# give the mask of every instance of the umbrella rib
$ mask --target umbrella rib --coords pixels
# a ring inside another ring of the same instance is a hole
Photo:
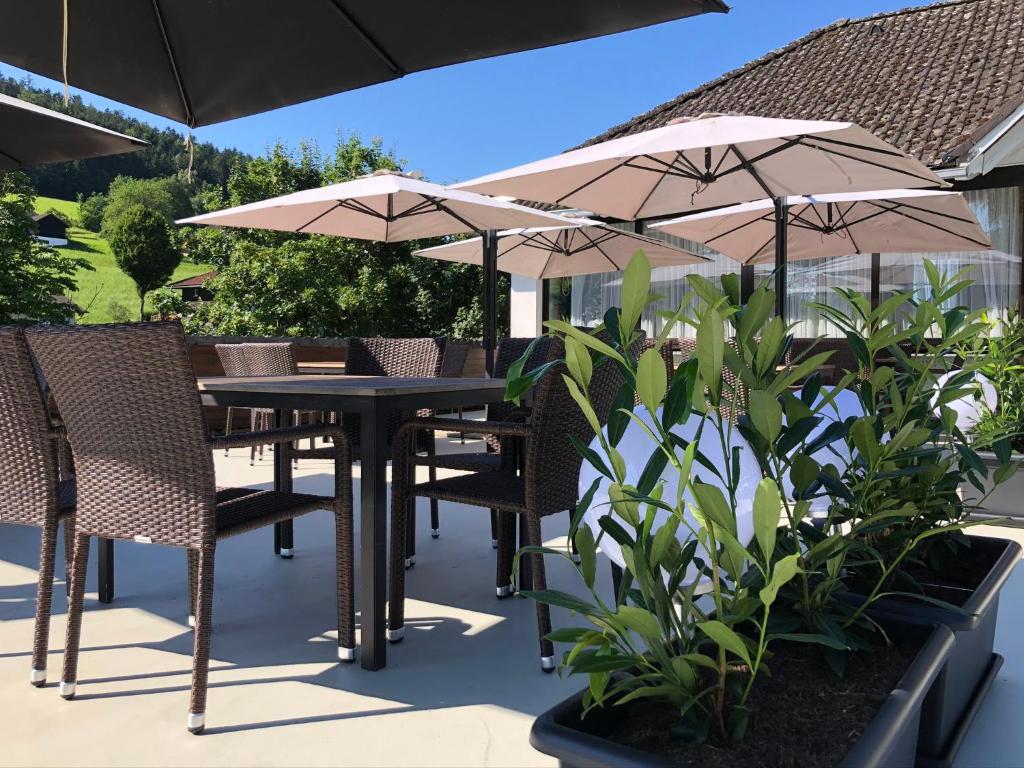
[[[724,237],[726,237],[750,226],[752,226],[762,221],[774,221],[774,218],[769,220],[764,216],[760,216],[754,219],[737,225],[702,242],[706,245],[708,245]]]
[[[632,216],[634,220],[639,217],[641,212],[668,174],[668,173],[675,164],[683,155],[682,151],[676,152],[676,159],[662,171],[658,178],[650,188],[648,192]]]
[[[626,159],[596,176],[588,180],[579,186],[555,200],[555,204],[560,204],[569,197],[578,193],[584,189],[596,183],[612,173],[629,164],[629,159]]]
[[[938,225],[921,218],[902,211],[897,209],[905,206],[898,205],[884,211],[895,214],[940,231],[962,239],[971,243],[979,245],[986,248],[991,247],[987,244],[977,240],[969,236]]]
[[[620,268],[602,247],[600,243],[596,241],[586,233],[580,233],[588,240],[592,247],[596,249],[608,262],[617,272]]]
[[[467,227],[472,231],[482,235],[484,230],[476,226],[447,206],[442,203],[440,199],[427,195],[423,195],[424,198],[432,202],[436,205],[438,210],[450,216]]]
[[[191,128],[195,128],[196,120],[178,68],[177,63],[165,24],[158,0],[150,0],[164,48],[186,117],[186,124]]]
[[[805,143],[805,146],[817,149],[829,154],[848,159],[874,167],[880,168],[889,171],[894,171],[902,175],[912,178],[929,182],[934,186],[938,186],[935,179],[909,171],[898,169],[880,162],[866,159],[828,147]],[[851,146],[855,148],[871,151],[871,148],[858,145],[848,145],[843,143],[844,146]],[[892,156],[892,153],[885,152],[884,155]]]
[[[777,195],[771,189],[763,180],[754,165],[755,160],[747,160],[743,154],[735,144],[730,144],[727,149],[732,151],[735,156],[739,159],[740,163],[738,167],[747,171],[769,197],[774,199]],[[738,169],[730,169],[724,173],[728,173]],[[762,159],[767,153],[761,155]]]
[[[760,254],[774,242],[775,238],[774,233],[759,248],[754,251],[750,257],[740,263],[746,265],[753,265]]]
[[[386,219],[386,217],[360,201],[352,198],[347,198],[337,201],[338,205],[354,212],[382,219]]]
[[[7,158],[17,166],[22,168],[23,163],[17,158],[7,153],[0,149],[0,155]]]
[[[382,61],[396,77],[403,77],[406,73],[371,35],[361,26],[341,4],[338,0],[328,0],[329,3],[363,41]]]
[[[303,232],[309,226],[340,207],[344,207],[342,201],[336,201],[335,205],[322,212],[295,230],[297,232]]]

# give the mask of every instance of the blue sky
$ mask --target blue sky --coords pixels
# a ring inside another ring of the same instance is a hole
[[[303,139],[313,139],[324,148],[331,148],[339,132],[354,132],[366,138],[380,136],[412,170],[421,170],[432,180],[446,184],[554,154],[811,31],[842,18],[854,18],[917,4],[910,0],[727,0],[733,8],[728,15],[712,14],[593,40],[450,67],[196,130],[196,139],[259,154],[278,138],[293,146]],[[176,124],[140,111],[124,110],[160,126]],[[83,92],[83,97],[97,106],[121,106]],[[2,74],[21,76],[25,72],[0,64]],[[36,77],[36,84],[61,85]]]

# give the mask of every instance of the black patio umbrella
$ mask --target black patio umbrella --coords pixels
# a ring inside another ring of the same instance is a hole
[[[0,93],[0,171],[16,170],[41,165],[137,151],[149,145],[146,142]]]
[[[514,4],[477,0],[358,2],[349,0],[127,0],[4,0],[0,6],[0,61],[196,127],[252,114],[452,64],[591,38],[709,12],[728,12],[723,0],[589,0],[561,10],[545,0],[518,0]]]

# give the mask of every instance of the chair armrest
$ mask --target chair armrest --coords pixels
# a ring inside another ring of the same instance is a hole
[[[299,426],[249,432],[233,433],[228,436],[212,437],[207,439],[207,446],[212,450],[240,447],[249,447],[261,445],[291,443],[305,438],[326,437],[331,437],[337,442],[346,442],[346,436],[341,426],[336,424],[314,424]]]

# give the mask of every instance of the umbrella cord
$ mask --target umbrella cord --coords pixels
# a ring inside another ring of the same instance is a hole
[[[194,141],[191,129],[184,139],[184,144],[188,151],[188,163],[186,171],[186,178],[188,183],[192,184],[193,172],[194,150]]]
[[[68,14],[68,0],[63,0],[63,33],[62,56],[63,86],[63,102],[65,107],[69,107],[69,91],[67,70],[68,52],[69,21]]]

